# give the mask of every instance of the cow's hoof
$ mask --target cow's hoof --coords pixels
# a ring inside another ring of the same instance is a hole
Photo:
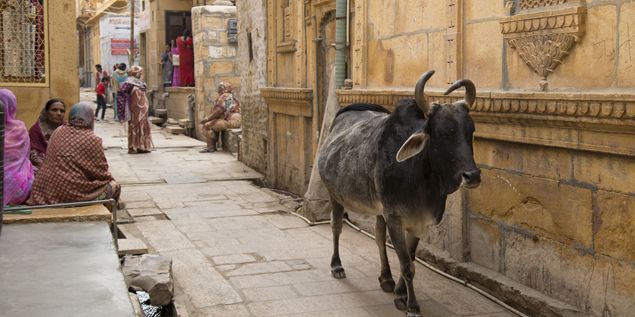
[[[380,283],[380,285],[383,291],[387,293],[391,293],[394,292],[395,287],[395,283],[393,279],[391,278],[383,280],[382,277],[379,277],[378,279]]]
[[[401,311],[407,311],[408,308],[406,303],[407,299],[406,297],[396,297],[394,300],[394,302],[395,308]]]
[[[344,268],[341,266],[331,267],[331,273],[334,278],[338,279],[342,279],[346,278],[346,276]]]

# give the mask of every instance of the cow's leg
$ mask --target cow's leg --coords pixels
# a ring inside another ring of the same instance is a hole
[[[393,292],[395,287],[395,283],[392,277],[386,249],[386,225],[384,217],[380,215],[376,217],[375,232],[376,242],[379,249],[379,253],[381,262],[381,272],[379,278],[380,286],[384,292]]]
[[[413,283],[413,280],[415,272],[415,267],[410,255],[406,241],[405,233],[401,224],[401,217],[394,215],[389,215],[386,219],[388,230],[400,262],[401,278],[405,282],[407,294],[407,300],[406,304],[407,310],[407,316],[420,316],[420,309],[416,299]],[[398,297],[395,301],[396,308],[400,309],[400,302]]]
[[[406,310],[407,308],[406,304],[407,298],[407,291],[406,286],[403,279],[399,279],[395,292],[396,297],[395,301],[395,305],[401,310]],[[416,250],[419,242],[419,238],[407,233],[406,232],[406,237],[407,241],[409,256],[410,254],[410,260],[414,262]]]
[[[334,278],[338,279],[342,279],[346,277],[345,271],[342,266],[340,257],[339,252],[339,237],[342,231],[342,225],[344,210],[343,206],[331,198],[332,207],[331,222],[333,237],[333,253],[331,263],[331,273]]]

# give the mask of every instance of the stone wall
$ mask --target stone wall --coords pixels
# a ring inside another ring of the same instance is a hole
[[[412,97],[414,83],[424,70],[437,70],[426,89],[432,101],[451,102],[461,97],[461,93],[443,97],[442,91],[456,79],[469,78],[477,85],[477,100],[470,112],[476,124],[474,149],[476,161],[483,171],[483,183],[478,189],[456,193],[449,202],[444,220],[423,240],[445,251],[454,261],[479,267],[479,273],[500,280],[509,279],[548,295],[573,308],[578,316],[631,316],[635,310],[635,238],[632,228],[635,223],[635,183],[629,175],[635,173],[635,79],[632,38],[634,3],[630,1],[602,0],[433,1],[429,0],[381,1],[352,1],[351,32],[347,75],[353,82],[353,90],[338,90],[339,103],[370,102],[393,107],[400,98]],[[311,163],[305,156],[315,148],[313,137],[318,134],[316,117],[321,106],[315,99],[324,84],[314,70],[319,60],[320,30],[332,15],[335,1],[292,2],[269,0],[267,8],[268,88],[263,90],[269,111],[269,177],[279,187],[302,195],[304,175]],[[532,316],[543,316],[540,307],[547,302],[533,302]],[[495,284],[487,281],[476,281],[484,288]],[[512,296],[504,299],[512,304],[519,303]]]
[[[195,93],[195,87],[166,87],[165,92],[162,96],[164,105],[167,110],[168,117],[176,120],[189,118],[187,96]]]
[[[262,173],[266,173],[267,169],[268,110],[259,89],[266,86],[266,13],[264,0],[243,0],[237,2],[238,26],[239,30],[238,41],[237,63],[241,81],[241,110],[243,114],[243,127],[241,147],[240,152],[242,161],[251,167]]]
[[[47,52],[49,60],[48,87],[13,87],[8,85],[3,87],[11,90],[15,93],[18,102],[17,113],[17,118],[25,122],[28,128],[34,124],[46,102],[52,98],[61,98],[67,105],[67,114],[70,106],[79,101],[79,80],[77,71],[79,58],[78,41],[69,41],[69,38],[77,37],[75,4],[75,0],[59,0],[48,4],[48,45]]]
[[[241,98],[240,81],[236,64],[236,45],[229,42],[227,30],[228,20],[236,18],[236,6],[212,5],[208,6],[200,6],[192,8],[192,23],[194,44],[196,93],[196,111],[195,116],[197,137],[204,140],[198,123],[210,111],[214,101],[218,96],[217,89],[219,82],[229,82],[234,86],[234,90],[239,99]]]

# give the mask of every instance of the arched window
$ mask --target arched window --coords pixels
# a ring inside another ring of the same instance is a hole
[[[47,47],[47,5],[46,0],[0,0],[0,84],[10,86],[48,86],[47,75],[48,64]]]

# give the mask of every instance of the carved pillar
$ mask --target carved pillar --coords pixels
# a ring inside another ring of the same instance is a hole
[[[586,13],[586,8],[583,0],[519,0],[516,8],[512,8],[513,15],[501,21],[501,30],[510,47],[514,48],[526,64],[536,73],[542,77],[539,84],[541,90],[546,91],[548,87],[547,76],[554,71],[584,34],[585,29],[584,25]],[[558,8],[551,8],[557,4]]]
[[[447,23],[446,34],[444,35],[445,43],[446,71],[446,82],[450,84],[462,77],[462,63],[463,13],[463,0],[447,0]]]
[[[354,3],[355,13],[354,18],[355,36],[352,49],[352,77],[354,88],[365,88],[367,84],[367,24],[367,1],[359,0]]]

